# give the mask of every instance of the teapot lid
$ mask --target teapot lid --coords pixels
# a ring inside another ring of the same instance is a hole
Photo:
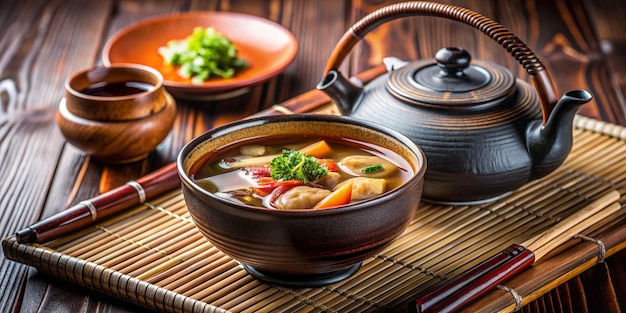
[[[424,61],[412,63],[390,73],[386,88],[396,97],[415,105],[454,109],[463,108],[481,108],[502,98],[510,97],[515,90],[515,77],[504,67],[486,61],[475,61],[471,64],[471,56],[467,51],[461,48],[443,48],[436,53],[435,58],[436,63],[429,61]]]

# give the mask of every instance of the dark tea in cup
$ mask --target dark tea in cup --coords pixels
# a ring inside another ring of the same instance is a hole
[[[107,67],[98,66],[80,71],[71,76],[66,83],[66,98],[68,111],[76,115],[88,119],[102,121],[111,121],[128,120],[146,117],[163,109],[167,102],[162,84],[163,80],[162,75],[154,69],[146,66],[133,64],[118,64]]]
[[[126,82],[114,82],[110,83],[106,82],[102,82],[91,85],[81,91],[82,93],[93,96],[106,97],[114,97],[132,95],[147,91],[154,86],[143,82],[132,81]]]

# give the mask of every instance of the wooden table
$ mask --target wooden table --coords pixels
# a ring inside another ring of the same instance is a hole
[[[309,1],[289,0],[230,1],[50,0],[1,0],[0,5],[0,156],[0,230],[3,237],[78,202],[150,172],[174,160],[182,145],[205,130],[242,118],[314,88],[321,77],[327,58],[344,31],[362,16],[392,1]],[[299,51],[295,60],[282,75],[253,89],[246,95],[222,101],[178,101],[179,111],[172,133],[148,159],[125,166],[112,166],[92,161],[80,151],[66,143],[55,122],[55,113],[63,92],[63,82],[73,72],[100,63],[100,54],[105,41],[123,27],[151,16],[191,10],[233,11],[262,16],[282,24],[294,34],[299,43]],[[626,12],[619,0],[555,0],[497,1],[448,0],[444,2],[469,8],[500,22],[529,45],[548,67],[560,92],[574,88],[591,90],[596,98],[579,112],[583,115],[626,126],[626,30]],[[526,74],[504,50],[478,31],[457,23],[431,17],[417,17],[388,22],[368,35],[344,64],[344,72],[358,73],[381,63],[383,57],[391,55],[408,60],[432,57],[438,48],[446,46],[462,46],[471,52],[474,58],[491,60],[506,66],[517,76],[526,79]],[[35,269],[5,259],[3,254],[0,258],[0,307],[6,312],[124,312],[141,310],[105,296],[88,292],[38,273]],[[626,252],[622,251],[578,276],[524,307],[524,312],[617,312],[626,310]]]

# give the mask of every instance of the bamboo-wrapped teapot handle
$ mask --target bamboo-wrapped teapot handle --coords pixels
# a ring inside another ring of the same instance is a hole
[[[464,23],[481,31],[503,47],[522,65],[531,77],[540,99],[544,122],[544,124],[558,100],[553,82],[541,61],[530,48],[502,25],[478,13],[465,8],[446,4],[422,1],[414,1],[393,4],[379,9],[367,15],[355,23],[343,36],[335,47],[328,61],[325,69],[324,76],[332,70],[336,71],[351,50],[365,35],[378,26],[386,22],[403,17],[414,16],[430,16],[441,17]]]

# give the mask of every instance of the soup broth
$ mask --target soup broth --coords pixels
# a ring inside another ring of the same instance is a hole
[[[235,144],[209,157],[193,172],[192,179],[202,188],[218,196],[250,205],[282,210],[319,209],[343,205],[376,197],[400,186],[415,174],[407,161],[393,151],[371,144],[344,138],[307,138],[305,142],[272,137],[271,141],[262,139]],[[303,177],[309,172],[316,173],[308,177]]]

